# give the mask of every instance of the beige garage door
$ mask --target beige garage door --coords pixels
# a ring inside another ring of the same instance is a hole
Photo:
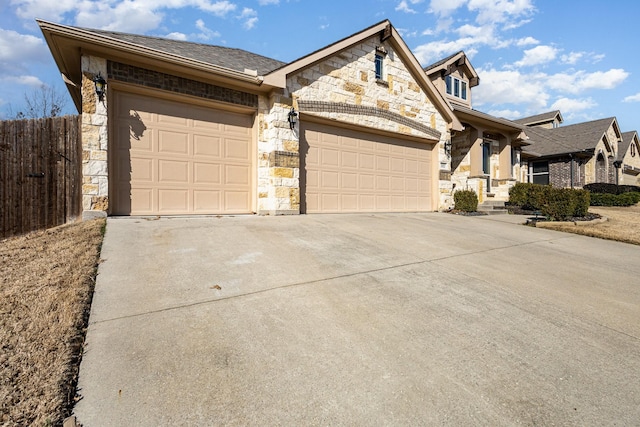
[[[115,96],[115,133],[114,150],[111,157],[111,180],[113,200],[112,213],[124,215],[224,214],[235,213],[247,213],[251,211],[252,177],[251,120],[250,116],[128,93],[117,92]]]
[[[410,212],[431,210],[431,156],[432,144],[425,144],[313,123],[301,123],[301,144],[303,167],[301,183],[303,194],[302,209],[309,213],[354,212]]]

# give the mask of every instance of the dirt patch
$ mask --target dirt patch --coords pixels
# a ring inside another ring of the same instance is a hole
[[[75,397],[75,387],[93,289],[100,247],[105,223],[104,219],[72,224],[5,240],[0,243],[0,425],[61,425],[64,418],[70,414]]]
[[[547,223],[544,228],[551,228],[555,230],[568,232],[595,237],[640,245],[640,204],[629,207],[592,207],[588,210],[593,213],[607,218],[607,221],[601,222],[596,221],[588,224],[573,225],[560,223],[559,224]]]

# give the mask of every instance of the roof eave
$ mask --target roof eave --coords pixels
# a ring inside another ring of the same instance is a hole
[[[188,58],[178,55],[142,46],[107,36],[96,34],[88,30],[72,27],[37,19],[39,25],[56,63],[61,73],[65,75],[71,84],[67,83],[77,108],[81,105],[80,96],[81,75],[80,58],[83,52],[87,52],[108,57],[121,57],[134,59],[140,62],[161,62],[165,66],[170,66],[193,70],[195,73],[254,87],[259,87],[262,82],[262,77]]]

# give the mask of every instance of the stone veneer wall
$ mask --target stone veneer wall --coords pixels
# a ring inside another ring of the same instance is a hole
[[[107,95],[100,102],[95,92],[93,78],[99,74],[107,78],[107,61],[101,58],[84,55],[81,60],[82,74],[82,174],[82,196],[83,218],[94,216],[105,216],[109,206],[108,193],[108,158]]]
[[[287,117],[293,103],[292,99],[284,95],[282,91],[273,91],[269,97],[260,96],[259,100],[258,123],[258,213],[275,215],[300,213],[300,187],[299,182],[300,168],[298,126],[291,130]]]
[[[417,83],[398,55],[389,43],[381,42],[378,36],[374,36],[322,62],[307,68],[287,79],[287,91],[274,105],[280,118],[285,117],[291,106],[304,113],[349,124],[433,140],[440,142],[433,151],[435,161],[439,163],[440,169],[449,170],[449,160],[444,152],[444,143],[449,137],[446,121],[432,103],[428,96]],[[449,180],[440,180],[438,191],[445,196],[440,198],[434,209],[442,207],[451,184]],[[375,53],[382,53],[384,73],[381,81],[375,78]],[[293,141],[298,142],[298,135],[293,133]],[[432,180],[439,180],[440,176],[432,176]]]

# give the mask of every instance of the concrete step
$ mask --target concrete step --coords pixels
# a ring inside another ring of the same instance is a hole
[[[487,200],[480,204],[479,204],[477,209],[479,212],[483,212],[490,215],[507,214],[507,209],[504,201],[491,200]]]

